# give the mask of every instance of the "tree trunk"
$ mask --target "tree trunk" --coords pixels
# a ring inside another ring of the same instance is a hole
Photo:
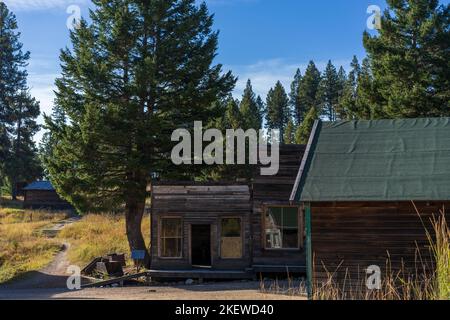
[[[145,256],[144,261],[140,262],[146,267],[149,268],[150,261],[150,257],[147,249],[145,243],[143,235],[141,230],[142,220],[145,208],[145,198],[141,199],[131,198],[126,202],[126,229],[129,246],[131,251],[136,250],[145,250]]]
[[[15,179],[12,179],[11,184],[11,195],[13,201],[17,200],[17,184]]]

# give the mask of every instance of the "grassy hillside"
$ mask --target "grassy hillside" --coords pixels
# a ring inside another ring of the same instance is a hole
[[[30,271],[40,270],[52,261],[55,254],[60,250],[62,242],[67,240],[71,245],[68,254],[70,262],[81,267],[96,257],[111,253],[125,253],[128,260],[130,255],[125,229],[125,216],[99,215],[87,215],[78,222],[68,226],[59,233],[56,239],[47,239],[39,230],[50,224],[66,218],[66,213],[54,213],[43,211],[36,211],[19,209],[19,205],[8,203],[8,207],[0,208],[0,283],[8,281]],[[150,220],[147,215],[143,220],[142,231],[148,246],[150,239]],[[7,202],[3,201],[2,206]]]
[[[82,220],[63,229],[58,236],[58,238],[67,240],[71,245],[68,255],[71,263],[76,264],[82,267],[96,257],[111,253],[125,253],[128,260],[130,257],[130,251],[128,245],[125,229],[125,220],[124,216],[100,215],[86,215]],[[150,237],[150,220],[148,215],[145,215],[142,225],[142,232],[148,248]]]
[[[0,208],[0,284],[29,271],[38,270],[46,266],[60,249],[61,245],[58,240],[50,239],[43,236],[38,230],[49,224],[65,218],[67,214],[61,213],[51,213],[40,211],[34,211],[11,208]]]

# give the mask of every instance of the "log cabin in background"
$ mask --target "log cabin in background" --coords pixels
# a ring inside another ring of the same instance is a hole
[[[50,181],[36,181],[31,183],[22,189],[24,194],[24,208],[37,209],[62,210],[69,210],[73,209],[71,205],[66,201],[60,198]]]
[[[316,122],[291,197],[291,201],[305,208],[307,240],[311,245],[307,251],[310,281],[318,281],[332,277],[338,283],[366,280],[366,269],[373,265],[380,267],[383,276],[403,270],[407,274],[417,275],[415,270],[434,269],[426,228],[433,235],[430,219],[450,204],[450,118],[359,121],[347,121],[332,123]]]

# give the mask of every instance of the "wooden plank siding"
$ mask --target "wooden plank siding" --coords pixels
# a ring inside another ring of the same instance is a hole
[[[219,183],[165,182],[156,183],[152,188],[152,205],[151,260],[151,268],[155,270],[188,270],[192,268],[190,243],[191,239],[191,225],[198,224],[211,224],[211,236],[212,270],[248,270],[252,269],[271,272],[285,272],[289,270],[303,271],[306,265],[303,244],[303,220],[299,218],[300,248],[292,250],[264,249],[264,234],[263,217],[266,206],[291,206],[289,198],[302,157],[306,146],[298,145],[280,146],[280,154],[279,173],[274,176],[263,176],[259,174],[259,168],[250,186],[246,184],[231,183],[223,182]],[[158,226],[162,217],[177,217],[183,219],[183,257],[179,259],[168,259],[159,257],[159,230]],[[243,254],[241,259],[224,259],[220,258],[221,232],[221,218],[237,217],[241,219]]]
[[[423,265],[431,267],[433,262],[425,229],[426,227],[432,235],[433,231],[430,220],[434,215],[438,215],[443,206],[449,207],[450,202],[441,203],[437,202],[428,203],[424,202],[415,203],[420,213],[420,218],[411,202],[346,202],[342,203],[311,203],[312,217],[312,244],[314,277],[317,282],[327,279],[331,273],[335,281],[359,281],[366,278],[366,268],[372,265],[379,266],[383,275],[404,270],[408,273],[416,274],[416,269],[421,270]]]
[[[72,209],[71,205],[67,202],[60,198],[58,194],[53,190],[24,190],[24,208],[41,209],[58,209],[56,210]]]
[[[264,231],[263,218],[266,206],[277,205],[290,206],[289,199],[302,159],[306,146],[302,145],[285,145],[280,147],[280,161],[278,174],[274,176],[265,176],[257,175],[254,179],[252,187],[253,210],[252,214],[253,246],[253,265],[257,265],[260,268],[266,265],[268,270],[275,266],[279,266],[280,270],[285,269],[290,266],[302,267],[306,266],[306,258],[303,246],[298,250],[266,250],[264,247]],[[304,235],[300,230],[300,238]]]
[[[191,225],[197,224],[202,225],[211,224],[211,244],[212,270],[244,270],[250,266],[250,225],[249,221],[251,210],[250,189],[248,185],[196,184],[189,183],[184,185],[157,185],[152,187],[152,225],[151,240],[152,246],[151,259],[151,268],[157,270],[187,270],[192,268],[191,257]],[[159,220],[165,217],[179,217],[183,220],[182,259],[161,258],[158,254],[159,234]],[[237,217],[241,219],[242,249],[243,254],[241,259],[221,259],[220,252],[221,218]]]

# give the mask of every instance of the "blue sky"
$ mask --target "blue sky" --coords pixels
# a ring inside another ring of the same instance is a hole
[[[215,28],[220,30],[220,40],[217,61],[223,64],[225,70],[231,70],[240,78],[234,95],[239,96],[248,78],[252,80],[255,91],[265,99],[265,93],[280,79],[287,90],[297,67],[303,71],[309,60],[313,59],[321,70],[330,58],[336,66],[342,65],[347,69],[353,55],[363,58],[365,54],[362,44],[362,32],[367,29],[366,22],[369,16],[367,9],[369,5],[379,5],[382,9],[386,6],[384,0],[234,0],[207,0],[211,12],[215,14]],[[53,100],[54,79],[58,76],[60,70],[58,57],[60,49],[69,45],[68,30],[65,24],[70,14],[66,12],[69,6],[75,4],[80,7],[82,16],[87,16],[90,0],[3,0],[16,15],[22,35],[21,39],[25,49],[32,53],[29,68],[29,83],[32,89],[32,93],[41,103],[41,111],[50,113]]]

